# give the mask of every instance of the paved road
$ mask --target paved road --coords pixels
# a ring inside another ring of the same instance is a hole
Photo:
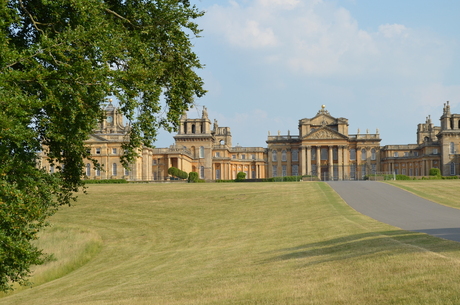
[[[426,233],[438,237],[460,242],[460,209],[456,209],[447,207],[422,198],[403,190],[385,183],[368,181],[332,181],[327,183],[353,208],[361,213],[377,220],[406,230]]]

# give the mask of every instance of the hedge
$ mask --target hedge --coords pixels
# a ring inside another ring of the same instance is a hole
[[[128,181],[124,179],[107,179],[95,180],[91,180],[87,179],[89,180],[84,180],[84,183],[87,184],[115,184],[128,183]]]

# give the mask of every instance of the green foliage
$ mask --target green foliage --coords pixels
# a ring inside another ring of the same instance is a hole
[[[202,12],[185,0],[132,1],[116,0],[107,1],[97,0],[5,0],[0,3],[0,271],[0,291],[10,290],[13,282],[25,284],[31,265],[43,262],[42,252],[30,243],[60,205],[70,204],[76,193],[82,186],[83,159],[89,156],[83,143],[102,117],[101,104],[107,96],[114,96],[119,100],[120,110],[130,123],[129,142],[124,147],[126,154],[121,158],[124,165],[134,160],[137,148],[143,145],[152,146],[160,127],[170,131],[177,129],[180,115],[192,105],[194,98],[204,95],[202,79],[195,72],[202,67],[197,57],[192,51],[191,36],[198,36],[200,31],[193,20],[201,16]],[[58,173],[50,174],[38,168],[37,152],[41,152],[58,168]]]
[[[410,177],[406,175],[399,174],[397,175],[396,176],[396,180],[411,180],[411,179]]]
[[[245,180],[246,178],[246,173],[242,172],[238,172],[237,174],[237,178],[234,180],[237,182],[241,182]]]
[[[95,180],[89,180],[89,179],[84,181],[85,184],[115,184],[128,183],[128,181],[124,179],[103,179],[99,180],[93,179]]]
[[[170,167],[168,170],[168,174],[174,177],[176,177],[182,179],[186,179],[188,178],[188,174],[185,172],[179,169],[174,167]]]
[[[431,168],[429,172],[429,176],[435,176],[440,178],[441,176],[441,172],[439,168]]]
[[[196,172],[190,172],[188,176],[188,180],[189,184],[191,182],[198,182],[199,178],[198,173]]]

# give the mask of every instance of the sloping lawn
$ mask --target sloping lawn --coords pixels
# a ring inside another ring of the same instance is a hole
[[[90,240],[98,245],[87,263],[57,279],[0,299],[1,304],[256,304],[460,304],[460,243],[442,240],[419,233],[407,232],[378,222],[356,212],[345,204],[324,182],[298,182],[292,183],[173,184],[90,185],[88,195],[81,195],[75,206],[62,209],[52,220],[53,226],[61,229],[57,232],[79,229]],[[46,243],[49,253],[62,246],[62,242]],[[40,274],[46,274],[46,268],[41,267]],[[48,238],[55,233],[51,227]]]

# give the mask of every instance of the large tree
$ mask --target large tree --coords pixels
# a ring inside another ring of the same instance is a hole
[[[83,159],[89,157],[84,142],[102,116],[101,104],[107,96],[114,96],[118,99],[121,111],[131,124],[130,139],[123,161],[129,162],[139,145],[152,145],[160,128],[171,131],[177,128],[180,115],[191,106],[195,97],[203,96],[202,80],[195,71],[202,66],[192,50],[191,40],[200,34],[194,20],[203,14],[187,0],[1,0],[0,7],[0,290],[7,291],[13,282],[26,283],[32,265],[43,263],[43,252],[32,244],[39,231],[60,205],[69,204],[82,184]],[[40,168],[36,155],[42,150],[61,171],[51,174]]]

